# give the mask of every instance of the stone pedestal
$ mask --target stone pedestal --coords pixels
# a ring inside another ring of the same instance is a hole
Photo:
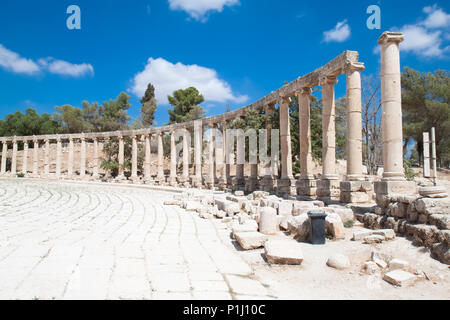
[[[259,189],[259,182],[258,178],[254,177],[248,177],[246,180],[245,187],[245,191],[250,193]]]
[[[296,183],[296,179],[292,178],[282,178],[277,181],[277,192],[278,196],[283,196],[286,194],[291,195],[295,195],[297,194]]]
[[[277,186],[277,179],[275,176],[269,175],[265,175],[261,180],[259,183],[259,187],[261,191],[272,193],[276,190]]]
[[[296,182],[297,193],[298,195],[303,196],[310,198],[315,198],[317,195],[317,180],[313,179],[301,179]]]
[[[368,181],[341,181],[340,184],[340,202],[347,203],[357,203],[355,204],[363,203],[367,203],[372,200],[373,190],[372,182]]]
[[[320,179],[322,180],[317,180],[317,193],[318,199],[319,199],[325,202],[334,201],[339,201],[340,199],[340,181],[336,179]]]
[[[243,177],[233,177],[231,180],[231,188],[233,192],[236,191],[244,191],[245,189],[245,178]]]
[[[433,198],[444,198],[448,197],[448,194],[445,187],[443,186],[438,185],[436,186],[430,186],[420,187],[419,190],[419,194],[424,197]]]
[[[395,195],[413,195],[417,194],[417,187],[415,181],[378,181],[374,183],[374,188],[376,195],[376,201],[379,206],[386,207],[389,202],[390,196]]]

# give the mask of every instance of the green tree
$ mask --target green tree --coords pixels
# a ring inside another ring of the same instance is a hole
[[[153,85],[149,83],[144,95],[140,101],[142,105],[140,112],[139,121],[142,127],[152,127],[154,120],[154,115],[157,108],[157,101],[155,97],[155,89]]]
[[[180,89],[173,92],[173,96],[168,96],[169,103],[174,107],[168,110],[170,117],[169,122],[170,124],[175,123],[185,122],[202,118],[205,113],[203,108],[198,104],[204,103],[204,98],[195,87],[190,87],[186,89]]]
[[[83,113],[81,109],[70,105],[64,105],[60,107],[55,105],[56,112],[54,114],[54,118],[58,123],[63,133],[77,133],[84,132],[88,127],[86,123],[83,118]]]
[[[423,132],[429,132],[433,126],[436,128],[436,135],[437,157],[438,161],[441,166],[449,166],[450,162],[450,129],[450,83],[449,72],[444,70],[437,70],[433,73],[421,73],[405,66],[402,76],[402,101],[403,119],[404,147],[405,151],[409,141],[412,140],[416,141],[416,147],[419,155],[423,156]]]
[[[82,117],[85,122],[85,127],[86,132],[98,132],[102,131],[101,114],[101,108],[98,103],[99,102],[90,103],[87,101],[83,101],[82,104]]]
[[[122,92],[117,98],[113,100],[105,101],[100,109],[101,118],[100,121],[102,131],[107,131],[124,130],[129,129],[128,123],[130,118],[127,114],[128,109],[130,108],[129,99],[130,98],[126,93]]]

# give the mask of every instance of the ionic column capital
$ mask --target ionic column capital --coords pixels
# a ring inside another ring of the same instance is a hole
[[[338,83],[337,77],[335,76],[323,76],[319,81],[319,85],[323,86],[326,85],[334,85]]]
[[[297,95],[306,95],[308,96],[312,94],[312,88],[310,87],[304,87],[294,93]]]
[[[346,62],[345,69],[344,67],[345,72],[354,71],[364,71],[365,69],[364,63],[360,62],[348,62],[347,64]]]
[[[291,101],[289,96],[280,96],[279,104],[280,102],[280,104],[284,103],[285,104],[289,104],[290,102]]]
[[[404,40],[404,36],[403,33],[399,32],[393,32],[387,31],[383,33],[378,40],[378,44],[381,45],[394,42],[395,43],[400,43]]]

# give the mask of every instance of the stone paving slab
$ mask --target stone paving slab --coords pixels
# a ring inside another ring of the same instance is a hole
[[[254,271],[239,255],[230,243],[229,234],[216,222],[199,218],[197,213],[189,213],[178,207],[164,206],[163,202],[173,196],[164,190],[111,186],[98,184],[55,182],[35,180],[0,179],[0,280],[0,299],[235,299],[254,296],[260,298],[270,298],[268,290],[258,281],[248,278]]]

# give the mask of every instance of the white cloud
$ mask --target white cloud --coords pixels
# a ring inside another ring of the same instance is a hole
[[[450,26],[450,15],[445,12],[435,4],[436,5],[424,7],[423,12],[429,15],[428,16],[423,22],[423,25],[427,28],[442,28]]]
[[[90,74],[94,75],[94,69],[92,65],[84,63],[80,64],[73,64],[69,62],[55,59],[51,57],[38,59],[36,62],[31,59],[22,58],[19,54],[12,51],[6,48],[0,43],[0,66],[9,71],[30,75],[37,74],[43,72],[48,72],[54,74],[63,75],[73,77],[79,77]]]
[[[329,30],[324,32],[324,41],[327,42],[342,42],[346,40],[350,37],[351,33],[350,27],[349,26],[346,19],[345,21],[338,22],[334,29]]]
[[[80,64],[73,64],[65,61],[59,60],[50,57],[43,59],[39,59],[38,62],[42,68],[53,74],[63,75],[73,77],[81,77],[85,75],[93,75],[94,73],[93,65],[84,63]]]
[[[401,50],[407,52],[411,51],[421,56],[430,58],[431,57],[437,57],[442,56],[446,49],[442,49],[441,46],[442,42],[441,38],[442,32],[440,31],[431,31],[421,26],[417,25],[405,25],[399,31],[404,33],[404,42],[400,43]]]
[[[6,48],[0,43],[0,66],[7,70],[15,73],[28,74],[37,74],[40,70],[39,66],[32,60],[30,59],[23,58],[18,54]]]
[[[142,98],[149,82],[155,86],[155,94],[157,99],[160,104],[168,104],[167,96],[172,95],[175,90],[187,88],[193,86],[197,88],[207,101],[243,103],[248,100],[248,96],[234,95],[229,84],[223,80],[219,79],[216,71],[212,69],[196,65],[185,65],[179,62],[174,64],[162,58],[153,59],[149,58],[144,70],[136,74],[132,81],[132,87],[129,89],[137,96]]]
[[[193,18],[197,20],[204,21],[207,19],[207,13],[210,11],[216,11],[221,12],[225,6],[233,6],[239,4],[239,0],[169,0],[170,9],[175,10],[180,10],[185,11]]]

